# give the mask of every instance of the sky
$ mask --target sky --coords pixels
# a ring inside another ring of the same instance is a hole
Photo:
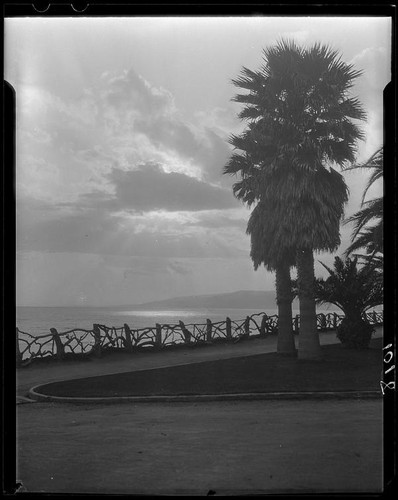
[[[365,161],[383,142],[383,89],[390,80],[391,52],[391,19],[384,17],[250,17],[42,18],[10,18],[5,20],[5,79],[16,89],[17,101],[16,197],[17,201],[17,305],[44,306],[97,306],[133,304],[179,296],[231,292],[239,290],[273,290],[275,276],[261,268],[255,272],[250,258],[250,239],[245,233],[250,210],[234,198],[231,188],[236,179],[222,175],[222,169],[232,152],[227,137],[244,129],[237,117],[241,105],[230,100],[238,91],[231,83],[243,66],[256,70],[262,64],[262,50],[284,37],[306,46],[320,41],[339,51],[343,61],[364,72],[351,91],[358,96],[367,113],[367,122],[362,126],[366,139],[358,145],[357,162]],[[368,174],[362,170],[344,173],[351,194],[345,215],[357,212]],[[331,265],[335,255],[340,255],[349,244],[351,228],[348,224],[341,229],[342,244],[335,254],[315,254],[317,277],[326,274],[319,260]],[[381,194],[382,184],[377,184],[369,194],[370,198]]]

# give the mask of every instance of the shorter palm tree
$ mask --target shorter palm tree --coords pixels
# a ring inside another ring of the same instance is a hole
[[[256,271],[263,264],[268,271],[275,272],[276,299],[278,310],[278,327],[277,350],[279,354],[289,355],[296,354],[296,350],[292,324],[292,303],[293,297],[290,270],[295,264],[295,248],[289,247],[287,239],[283,248],[276,239],[276,235],[285,215],[280,210],[281,206],[266,200],[257,203],[250,216],[246,232],[251,238],[251,250],[250,255]]]
[[[245,133],[241,136],[231,136],[230,143],[242,152],[234,152],[224,168],[224,174],[239,174],[242,179],[233,185],[233,192],[236,198],[241,200],[249,207],[255,206],[250,216],[246,232],[251,238],[251,251],[250,255],[256,271],[263,264],[268,271],[275,272],[276,294],[276,299],[278,311],[278,329],[277,350],[278,354],[289,355],[296,354],[296,350],[292,326],[292,301],[290,269],[295,263],[295,250],[288,245],[289,240],[285,238],[284,242],[276,241],[276,234],[280,229],[280,223],[284,216],[284,211],[281,206],[268,199],[260,201],[260,188],[262,177],[259,165],[264,156],[263,148],[259,147],[256,141],[258,137],[253,127],[252,133]],[[287,246],[282,248],[281,243]]]
[[[380,271],[374,266],[357,266],[357,257],[343,259],[335,257],[333,270],[321,262],[330,275],[326,280],[317,278],[315,287],[316,293],[316,299],[318,304],[329,303],[334,304],[344,312],[345,316],[337,331],[337,337],[345,346],[356,348],[368,346],[374,329],[364,318],[364,314],[368,309],[383,304],[383,284]]]

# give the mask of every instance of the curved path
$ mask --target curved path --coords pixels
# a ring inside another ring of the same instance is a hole
[[[153,369],[205,361],[209,361],[274,352],[276,351],[276,336],[271,336],[263,339],[258,338],[235,343],[217,344],[211,346],[156,352],[146,352],[130,354],[126,353],[115,353],[101,358],[88,361],[67,361],[42,365],[38,364],[18,369],[17,374],[17,402],[21,403],[26,402],[25,397],[31,388],[38,385],[64,380],[126,372]],[[321,346],[339,342],[334,332],[320,333]],[[382,337],[382,327],[378,327],[374,338]],[[298,338],[296,337],[296,345],[298,345]]]

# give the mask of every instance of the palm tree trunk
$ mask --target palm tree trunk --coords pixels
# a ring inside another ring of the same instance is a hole
[[[291,355],[295,355],[296,353],[292,324],[292,293],[291,284],[290,269],[288,265],[281,265],[276,268],[276,298],[278,309],[278,327],[277,350],[278,354]]]
[[[321,358],[321,351],[319,339],[319,335],[317,331],[316,308],[315,301],[314,284],[315,280],[314,269],[314,259],[312,249],[302,249],[297,252],[297,270],[298,284],[300,319],[299,342],[298,355],[299,359],[312,359],[316,360]]]

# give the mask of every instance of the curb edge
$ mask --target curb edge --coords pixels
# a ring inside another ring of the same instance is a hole
[[[99,404],[120,403],[128,402],[132,403],[165,402],[200,402],[223,401],[243,401],[266,400],[311,400],[334,399],[358,399],[383,398],[379,391],[346,391],[336,392],[330,391],[308,392],[280,392],[258,393],[239,393],[217,394],[185,395],[175,395],[133,396],[97,397],[77,397],[53,396],[40,393],[38,390],[43,384],[30,388],[27,396],[34,401],[39,402],[81,403],[95,403]]]

